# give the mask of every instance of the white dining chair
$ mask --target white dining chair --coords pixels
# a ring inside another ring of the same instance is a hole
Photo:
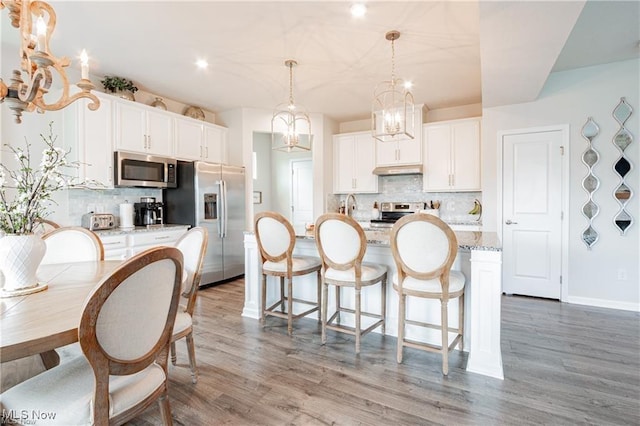
[[[41,264],[52,264],[72,262],[104,260],[104,251],[102,243],[99,237],[93,232],[84,228],[72,226],[70,227],[61,227],[46,233],[42,237],[46,244],[47,248],[46,252]]]
[[[254,226],[261,259],[262,271],[261,322],[264,327],[267,315],[287,319],[287,325],[288,335],[291,336],[293,331],[293,321],[317,311],[318,315],[318,321],[320,321],[321,286],[320,274],[321,262],[317,257],[297,255],[293,254],[296,239],[293,227],[289,221],[281,214],[274,212],[260,212],[255,215]],[[294,277],[306,275],[316,272],[316,301],[308,300],[294,297]],[[280,294],[278,300],[267,308],[267,276],[279,277],[280,285]],[[311,307],[302,312],[294,313],[294,302]],[[285,279],[287,284],[285,292]]]
[[[327,213],[318,218],[315,225],[315,237],[317,246],[322,262],[322,343],[326,344],[326,330],[330,329],[355,336],[355,346],[356,354],[360,353],[360,347],[361,337],[376,328],[381,326],[381,333],[385,335],[386,299],[387,267],[379,264],[362,262],[366,251],[367,243],[365,234],[361,226],[352,218],[344,214],[332,213]],[[371,286],[380,282],[381,300],[380,313],[364,312],[361,307],[361,296],[362,288]],[[341,287],[354,288],[355,292],[355,307],[351,309],[341,305]],[[336,305],[335,312],[328,319],[328,288],[331,284],[335,287]],[[340,315],[342,311],[354,314],[355,327],[342,325]],[[362,325],[362,316],[373,318],[377,320],[363,330]]]
[[[167,366],[171,337],[180,295],[183,257],[178,249],[171,247],[155,247],[132,257],[99,283],[86,300],[79,322],[78,337],[84,354],[17,385],[1,394],[2,413],[55,413],[55,421],[38,420],[36,424],[78,425],[93,424],[97,425],[122,424],[142,413],[154,402],[158,401],[162,423],[166,425],[172,424],[167,388],[168,379]]]
[[[175,365],[177,361],[175,342],[184,337],[186,341],[193,384],[197,383],[197,373],[194,342],[193,337],[193,315],[198,289],[201,281],[202,267],[208,241],[208,233],[206,229],[201,227],[194,227],[179,238],[175,245],[182,253],[184,257],[184,265],[180,307],[176,316],[171,343],[171,362]]]
[[[458,249],[456,236],[447,224],[435,216],[423,213],[416,213],[402,218],[394,224],[390,238],[391,248],[398,272],[393,278],[393,287],[397,291],[399,299],[397,354],[397,362],[402,363],[404,346],[442,354],[442,373],[447,376],[449,370],[448,359],[449,353],[457,345],[463,350],[464,303],[465,277],[461,271],[451,271]],[[436,324],[406,319],[406,296],[440,300],[440,310],[441,324]],[[405,324],[411,324],[441,331],[441,342],[439,346],[405,339]],[[458,327],[454,329],[449,327],[448,308],[449,301],[457,297],[459,301]],[[450,333],[454,333],[453,339],[448,338]]]
[[[33,233],[37,235],[43,235],[56,229],[60,228],[60,225],[52,221],[46,219],[38,218],[34,222]]]

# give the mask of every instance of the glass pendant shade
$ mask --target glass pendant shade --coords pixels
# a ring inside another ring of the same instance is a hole
[[[293,101],[292,68],[297,65],[296,61],[288,60],[284,64],[289,67],[290,77],[290,93],[288,102],[278,105],[275,109],[271,122],[272,149],[286,152],[299,151],[310,151],[312,142],[311,125],[309,115],[300,107],[295,105]]]
[[[386,34],[386,39],[391,41],[392,45],[392,70],[391,79],[380,83],[375,87],[371,115],[371,125],[373,137],[383,142],[395,141],[400,137],[413,139],[415,134],[415,124],[414,120],[415,114],[414,100],[412,94],[407,87],[408,85],[401,79],[395,77],[395,60],[394,41],[399,38],[400,33],[396,31],[391,31]]]

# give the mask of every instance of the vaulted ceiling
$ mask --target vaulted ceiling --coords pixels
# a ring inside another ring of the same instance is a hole
[[[116,75],[132,79],[142,90],[212,111],[218,111],[242,107],[271,108],[288,98],[288,70],[284,65],[285,59],[295,59],[300,64],[294,70],[294,97],[310,111],[323,113],[341,122],[368,117],[374,86],[391,75],[391,44],[384,38],[387,31],[397,29],[402,35],[395,45],[397,75],[413,82],[416,103],[424,103],[430,110],[483,102],[487,106],[534,100],[550,72],[639,56],[639,2],[586,2],[368,1],[366,17],[358,19],[349,15],[350,1],[107,1],[52,1],[59,22],[50,47],[54,54],[77,58],[81,49],[86,47],[91,57],[91,73],[97,76]],[[17,48],[17,32],[9,26],[7,16],[2,16],[2,48]],[[209,62],[208,70],[198,70],[194,63],[199,57]],[[8,80],[7,70],[16,65],[3,63],[3,77]]]

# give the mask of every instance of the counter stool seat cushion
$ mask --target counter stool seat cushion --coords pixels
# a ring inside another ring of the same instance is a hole
[[[80,356],[49,370],[47,374],[41,374],[30,379],[26,387],[22,382],[2,394],[2,403],[4,407],[9,407],[19,413],[22,408],[30,412],[34,405],[33,401],[37,401],[38,411],[56,413],[55,424],[65,425],[80,424],[92,424],[93,416],[94,373],[85,356]],[[140,372],[127,376],[109,376],[109,418],[114,417],[137,405],[142,400],[151,395],[162,386],[166,378],[162,367],[156,364],[151,364]]]
[[[370,281],[378,282],[387,271],[386,266],[370,263],[362,263],[361,276],[361,280],[363,283]],[[355,268],[351,268],[347,270],[340,270],[329,267],[325,270],[324,278],[328,280],[351,282],[355,282]]]
[[[302,272],[306,274],[310,271],[316,270],[321,267],[320,259],[316,257],[306,256],[292,256],[292,273],[295,275]],[[277,262],[267,260],[262,266],[263,270],[272,273],[287,273],[287,263],[286,258]]]
[[[422,280],[409,276],[407,276],[403,282],[403,290],[408,290],[413,293],[438,294],[442,292],[441,284],[439,279]],[[451,271],[449,278],[449,293],[456,293],[464,289],[466,279],[462,272],[458,271]],[[393,279],[393,286],[396,291],[399,291],[397,274],[394,274]]]

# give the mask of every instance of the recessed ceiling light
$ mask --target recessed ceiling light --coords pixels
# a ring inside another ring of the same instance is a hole
[[[205,59],[198,59],[196,62],[196,66],[200,69],[204,69],[208,68],[209,64],[208,63]]]
[[[354,3],[350,8],[350,10],[352,17],[359,18],[363,17],[366,14],[367,10],[365,4],[361,3]]]

